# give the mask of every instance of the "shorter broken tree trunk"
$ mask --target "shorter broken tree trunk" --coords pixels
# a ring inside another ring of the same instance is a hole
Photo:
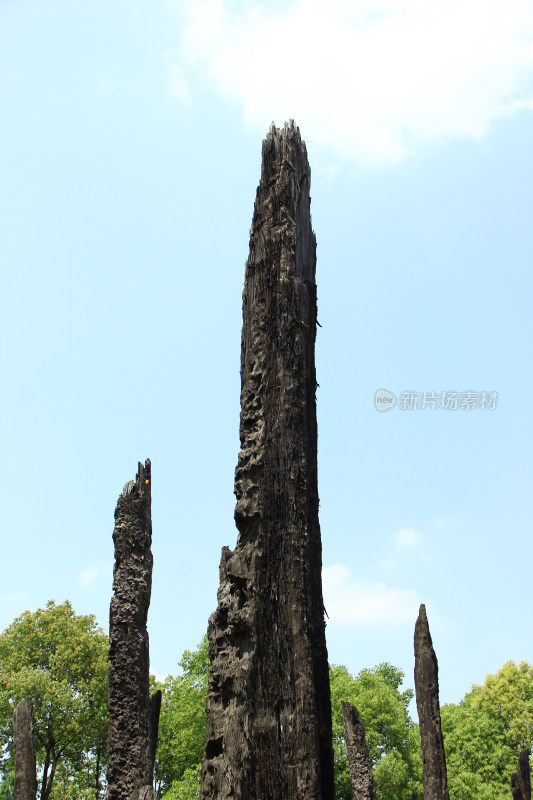
[[[354,796],[354,800],[376,800],[376,795],[372,770],[368,749],[366,744],[364,726],[360,720],[358,709],[347,702],[343,701],[341,703],[349,769]]]
[[[520,753],[518,764],[518,772],[511,775],[511,792],[514,800],[531,800],[531,781],[530,774],[529,751],[526,747]]]
[[[33,721],[33,705],[31,696],[18,703],[13,713],[13,734],[15,775],[13,800],[36,800],[37,787],[36,768],[36,758]]]
[[[426,613],[425,605],[421,604],[415,628],[414,640],[415,662],[415,683],[416,699],[419,721],[422,751],[424,800],[449,800],[445,756],[441,726],[437,659],[433,646]]]
[[[108,705],[110,713],[108,735],[107,800],[151,800],[154,796],[152,787],[161,697],[160,691],[149,697],[149,642],[147,628],[147,617],[151,593],[153,559],[151,549],[152,526],[151,519],[151,465],[148,459],[144,466],[139,462],[136,480],[126,483],[116,505],[113,539],[115,544],[114,593],[110,608],[110,633]]]

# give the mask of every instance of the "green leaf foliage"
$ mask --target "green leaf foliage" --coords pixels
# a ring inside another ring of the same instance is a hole
[[[22,614],[0,636],[0,800],[11,800],[13,777],[12,748],[12,714],[17,702],[30,695],[33,700],[41,800],[100,800],[105,794],[107,719],[107,666],[108,640],[91,616],[77,616],[68,601],[58,606],[51,600],[44,609]],[[482,686],[474,686],[461,703],[443,706],[441,713],[451,800],[508,800],[510,777],[516,770],[520,749],[533,746],[533,665],[509,661],[495,675],[488,675]],[[346,700],[357,707],[364,726],[379,800],[423,800],[419,729],[408,713],[413,691],[402,690],[403,672],[386,662],[372,669],[363,669],[354,679],[344,666],[330,666],[336,800],[353,800],[346,755],[341,700]],[[167,800],[200,800],[200,773],[205,741],[205,711],[209,666],[208,644],[206,636],[195,651],[185,651],[179,664],[183,674],[168,677],[159,687],[163,692],[156,765],[157,795]]]
[[[441,713],[450,795],[453,800],[469,800],[473,797],[483,800],[509,800],[511,774],[516,771],[520,750],[525,747],[531,750],[533,743],[533,666],[522,661],[518,666],[510,660],[497,673],[487,676],[482,686],[475,685],[459,705],[452,704],[443,706]]]
[[[364,669],[354,679],[344,666],[330,666],[330,674],[336,790],[337,800],[350,800],[353,796],[345,748],[341,701],[346,701],[357,707],[365,730],[366,741],[374,773],[375,784],[380,800],[417,800],[422,799],[420,745],[418,729],[410,719],[407,709],[414,693],[410,689],[400,692],[404,675],[402,671],[387,663],[383,663],[372,669]]]
[[[199,769],[201,765],[205,743],[206,712],[205,712],[209,666],[209,660],[207,636],[205,636],[195,651],[185,651],[179,664],[184,673],[176,677],[168,676],[162,687],[162,702],[159,731],[159,742],[156,757],[156,784],[159,793],[166,792],[165,797],[178,797],[182,799],[182,795],[168,794],[169,790],[176,791],[189,791],[190,785],[196,778],[199,787]]]
[[[183,773],[180,779],[173,782],[170,788],[163,797],[163,800],[201,800],[200,784],[201,762],[192,767],[188,767]]]
[[[33,699],[36,746],[41,800],[92,800],[101,794],[106,760],[107,716],[107,667],[108,639],[97,625],[93,616],[76,616],[69,601],[58,606],[51,600],[45,608],[32,613],[25,611],[0,636],[0,737],[3,757],[1,768],[4,779],[12,775],[12,733],[13,711],[18,702],[29,695]]]
[[[420,745],[418,729],[409,718],[408,707],[413,695],[411,690],[400,691],[404,673],[389,664],[381,664],[372,670],[364,670],[354,679],[344,666],[330,667],[330,683],[332,697],[336,795],[339,800],[352,800],[352,792],[346,757],[343,722],[340,702],[345,699],[358,707],[364,724],[380,800],[422,800]],[[156,757],[156,780],[159,794],[165,800],[195,800],[200,797],[200,775],[205,739],[205,706],[209,665],[207,637],[204,637],[196,651],[185,651],[180,662],[183,674],[176,677],[169,676],[161,687],[163,692],[158,751]]]

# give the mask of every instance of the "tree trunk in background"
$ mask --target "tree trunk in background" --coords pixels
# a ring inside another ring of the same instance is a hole
[[[422,752],[424,800],[449,800],[445,756],[441,726],[438,677],[438,664],[433,646],[426,613],[425,605],[421,604],[415,628],[414,640],[415,662],[415,682],[416,700],[419,719]]]
[[[37,787],[36,766],[36,757],[33,720],[33,705],[31,697],[27,697],[16,706],[13,713],[13,729],[14,763],[15,772],[13,800],[36,800]]]
[[[235,477],[237,544],[234,551],[223,547],[217,608],[210,619],[209,636],[211,662],[207,706],[206,746],[202,771],[202,797],[211,800],[334,800],[331,710],[321,577],[321,542],[318,516],[315,346],[316,330],[316,244],[310,220],[310,169],[299,131],[292,122],[281,130],[272,127],[263,143],[261,180],[257,191],[243,296],[243,320],[241,354],[241,448]]]
[[[521,751],[518,762],[518,772],[513,774],[511,778],[511,792],[514,800],[531,800],[531,784],[530,773],[529,750],[526,748]]]
[[[126,484],[116,506],[113,538],[115,546],[114,593],[110,608],[109,689],[108,701],[110,716],[108,734],[107,800],[138,800],[141,790],[153,785],[154,758],[160,706],[160,692],[149,698],[149,639],[146,625],[151,593],[152,570],[153,560],[151,550],[152,525],[151,520],[151,465],[148,459],[144,466],[139,462],[136,480]]]
[[[353,792],[355,800],[376,800],[376,796],[372,768],[366,743],[364,727],[360,720],[358,709],[347,702],[341,702],[348,762]]]

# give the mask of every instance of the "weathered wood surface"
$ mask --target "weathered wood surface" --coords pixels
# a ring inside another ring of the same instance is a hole
[[[209,634],[211,664],[208,693],[206,746],[202,772],[202,796],[207,800],[334,800],[331,713],[321,576],[321,542],[318,516],[315,346],[316,328],[316,243],[310,220],[310,170],[300,132],[292,123],[280,130],[272,127],[263,143],[261,180],[257,191],[245,279],[241,355],[241,449],[235,475],[237,543],[234,551],[223,547],[217,608],[210,619]]]
[[[356,707],[342,700],[341,704],[348,763],[354,797],[354,800],[377,800],[371,763],[367,746],[364,727],[359,717],[359,713]]]
[[[521,751],[518,761],[518,772],[513,774],[511,778],[511,791],[513,800],[531,800],[531,778],[529,756],[529,750],[526,748]]]
[[[33,720],[33,705],[31,697],[27,697],[18,703],[13,713],[13,730],[14,764],[15,771],[13,800],[36,800],[37,787],[35,742]]]
[[[152,529],[151,516],[151,465],[148,459],[144,466],[139,462],[136,480],[126,483],[116,505],[114,533],[115,559],[113,589],[110,612],[109,685],[108,703],[110,715],[108,734],[107,800],[139,800],[142,788],[146,797],[146,788],[152,786],[160,704],[160,692],[149,698],[149,641],[147,629],[147,618],[151,592],[153,558],[151,550]]]
[[[425,606],[422,603],[415,627],[414,641],[415,661],[415,683],[416,699],[419,721],[422,751],[424,800],[449,800],[445,756],[441,726],[438,675],[438,664],[431,637]]]
[[[139,790],[138,800],[157,800],[157,796],[154,789],[151,785],[142,787],[140,791]]]

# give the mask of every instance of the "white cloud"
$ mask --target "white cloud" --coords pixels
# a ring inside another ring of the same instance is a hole
[[[160,673],[154,672],[150,669],[150,673],[155,679],[158,683],[164,683],[166,679],[169,675],[169,673],[164,674]]]
[[[89,567],[80,572],[79,577],[80,586],[87,587],[92,584],[95,580],[101,576],[108,576],[112,574],[112,565],[105,565],[98,567]]]
[[[16,605],[20,606],[24,603],[26,595],[22,592],[18,591],[14,591],[4,596],[4,601],[12,605]]]
[[[279,125],[293,117],[307,141],[339,161],[388,163],[402,160],[421,144],[453,138],[481,138],[494,120],[533,107],[533,4],[528,0],[334,0],[328,3],[306,0],[266,7],[252,2],[230,3],[226,0],[181,0],[180,7],[188,10],[180,38],[182,64],[199,67],[202,77],[229,102],[242,109],[247,125],[265,134],[272,119]],[[179,96],[189,96],[182,71],[175,66],[175,90]]]
[[[29,595],[25,592],[15,590],[3,596],[2,599],[4,606],[9,607],[9,613],[18,615],[27,610],[33,611],[36,607],[30,602]]]
[[[166,58],[169,81],[171,95],[181,101],[184,106],[190,107],[192,104],[188,80],[182,67],[172,60],[168,53]]]
[[[413,528],[408,529],[399,529],[393,536],[395,546],[397,550],[413,548],[417,547],[420,541],[421,533]]]
[[[461,519],[459,515],[456,515],[452,517],[445,517],[441,515],[435,521],[435,525],[440,528],[447,528],[456,525]]]
[[[323,583],[324,601],[330,624],[353,627],[392,626],[407,624],[414,626],[418,613],[420,602],[414,589],[392,589],[381,583],[354,582],[350,568],[339,564],[323,568]]]

